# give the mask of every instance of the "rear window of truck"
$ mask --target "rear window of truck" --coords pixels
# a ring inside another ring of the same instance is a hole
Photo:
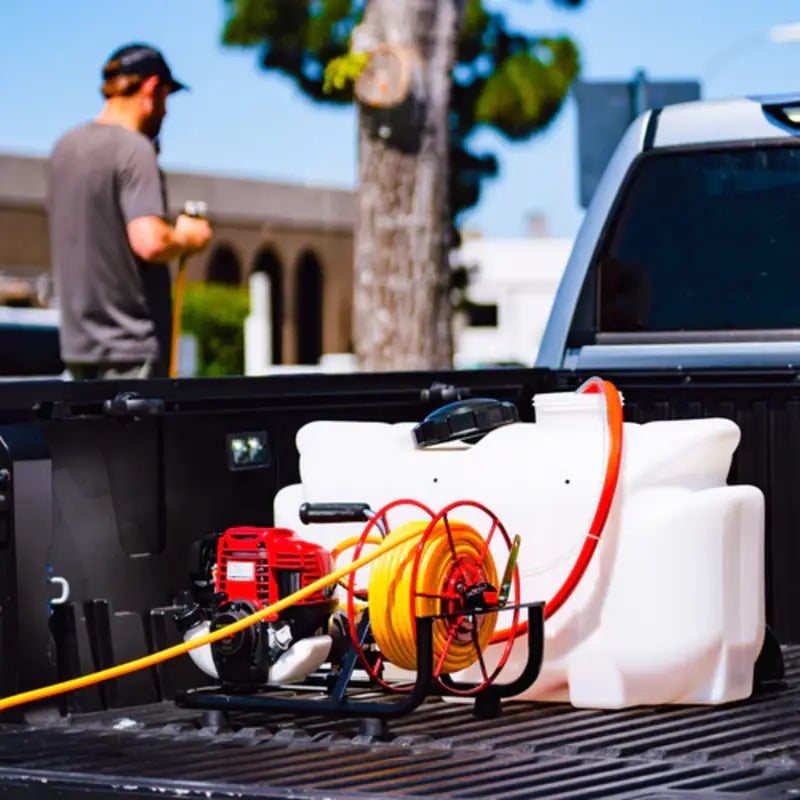
[[[800,328],[800,147],[766,145],[705,151],[656,152],[642,158],[628,181],[615,213],[609,235],[598,255],[598,331],[613,333],[773,329]]]

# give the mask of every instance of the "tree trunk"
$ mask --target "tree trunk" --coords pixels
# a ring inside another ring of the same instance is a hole
[[[361,106],[359,116],[359,183],[357,220],[355,233],[354,342],[360,366],[369,370],[408,370],[446,368],[452,365],[451,311],[449,298],[448,115],[452,66],[454,62],[460,0],[369,0],[363,25],[370,41],[410,48],[417,56],[410,97],[399,107],[387,110]]]

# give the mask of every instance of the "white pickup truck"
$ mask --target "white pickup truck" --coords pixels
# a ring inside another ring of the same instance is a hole
[[[800,362],[800,229],[800,95],[686,103],[646,112],[632,123],[613,154],[589,207],[561,281],[535,365],[552,369],[677,368],[702,367],[789,367]]]

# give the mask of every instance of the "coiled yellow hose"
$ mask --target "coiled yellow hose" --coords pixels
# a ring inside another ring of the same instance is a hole
[[[383,657],[389,662],[405,669],[416,670],[415,616],[433,615],[462,608],[462,596],[455,587],[460,582],[462,587],[484,581],[496,588],[498,584],[494,561],[484,539],[474,528],[460,521],[442,519],[438,521],[423,544],[421,539],[431,522],[410,521],[390,532],[384,541],[384,551],[373,565],[368,584],[369,610],[372,633]],[[472,665],[486,648],[495,628],[497,613],[481,613],[458,619],[438,619],[433,625],[434,668],[437,675],[460,671]],[[413,567],[420,546],[423,546],[416,574]]]

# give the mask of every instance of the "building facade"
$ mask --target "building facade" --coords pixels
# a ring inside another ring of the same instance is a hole
[[[456,367],[471,367],[489,364],[516,364],[528,366],[534,363],[556,291],[572,247],[572,239],[542,236],[535,228],[529,236],[514,239],[466,238],[453,260],[469,271],[468,303],[455,318],[454,340],[455,344],[454,362]]]
[[[214,237],[207,251],[188,260],[187,280],[246,285],[252,272],[263,271],[270,277],[273,363],[316,363],[323,353],[351,352],[351,319],[353,276],[353,234],[355,214],[355,194],[350,190],[260,181],[198,173],[166,172],[169,213],[175,216],[187,200],[205,200],[214,229]],[[44,158],[0,154],[0,274],[6,286],[45,285],[50,272],[48,224],[46,210],[47,166]]]

